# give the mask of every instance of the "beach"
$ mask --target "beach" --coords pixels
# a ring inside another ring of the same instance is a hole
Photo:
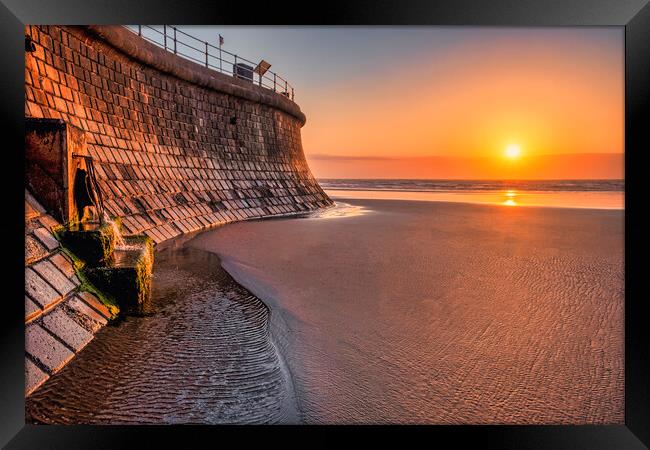
[[[26,420],[31,423],[72,424],[236,423],[321,424],[386,423],[431,424],[618,424],[624,421],[624,317],[623,210],[532,207],[428,201],[337,199],[336,206],[293,217],[238,222],[174,240],[156,248],[152,298],[141,315],[128,315],[101,330],[79,355],[26,400]]]
[[[228,274],[270,307],[271,336],[286,361],[295,391],[302,423],[314,423],[585,424],[624,423],[624,210],[524,207],[424,201],[340,199],[334,209],[302,218],[276,219],[236,223],[200,234],[185,245],[217,254]]]

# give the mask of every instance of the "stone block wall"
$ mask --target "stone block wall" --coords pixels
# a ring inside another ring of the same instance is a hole
[[[174,55],[142,39],[123,27],[111,26],[74,27],[62,26],[28,26],[25,31],[35,43],[35,52],[26,52],[25,91],[25,113],[27,117],[60,119],[84,131],[88,153],[92,158],[105,207],[114,216],[121,217],[126,234],[145,233],[157,243],[176,236],[220,223],[259,217],[300,213],[333,204],[312,176],[303,154],[300,131],[306,120],[298,106],[287,98],[249,82],[218,73]]]
[[[59,223],[47,213],[43,207],[26,190],[25,198],[25,395],[29,395],[51,376],[62,368],[86,345],[92,340],[96,331],[106,324],[112,316],[111,312],[92,294],[80,291],[80,281],[75,272],[72,261],[62,250],[52,231]]]

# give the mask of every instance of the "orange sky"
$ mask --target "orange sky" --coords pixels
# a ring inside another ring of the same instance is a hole
[[[431,55],[420,52],[409,61],[370,72],[356,72],[315,89],[302,91],[298,102],[308,117],[303,131],[303,147],[315,177],[325,178],[623,178],[624,116],[623,33],[610,29],[610,37],[590,36],[591,29],[552,33],[553,29],[539,30],[514,29],[500,34],[488,29],[483,37],[475,35],[450,49],[432,51]],[[521,157],[510,160],[503,155],[508,144],[517,144],[521,149]]]

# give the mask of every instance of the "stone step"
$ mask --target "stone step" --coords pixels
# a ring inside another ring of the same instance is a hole
[[[89,266],[98,266],[104,264],[112,258],[116,242],[115,229],[108,224],[101,224],[94,222],[78,224],[59,232],[61,243]]]
[[[122,312],[138,313],[149,299],[151,291],[151,278],[154,257],[152,239],[143,235],[125,237],[126,248],[119,248],[114,251],[113,257],[107,266],[85,268],[85,272],[89,280],[98,289],[115,298]]]

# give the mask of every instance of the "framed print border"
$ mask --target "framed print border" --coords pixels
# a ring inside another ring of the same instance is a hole
[[[0,390],[0,444],[9,449],[28,448],[98,448],[135,447],[137,442],[166,447],[176,444],[186,446],[200,436],[218,444],[229,434],[248,436],[251,429],[239,427],[177,426],[26,426],[24,416],[24,304],[18,300],[24,287],[24,273],[20,262],[24,255],[24,243],[10,236],[22,236],[24,202],[23,168],[24,78],[24,24],[138,24],[143,23],[305,25],[372,25],[573,26],[625,26],[625,283],[625,425],[585,426],[498,426],[353,427],[358,431],[380,439],[388,434],[409,434],[490,448],[567,448],[576,449],[643,448],[650,445],[650,338],[648,330],[648,288],[642,272],[645,258],[641,250],[647,242],[643,208],[647,201],[642,194],[647,170],[641,159],[650,147],[647,123],[650,95],[650,7],[647,0],[569,1],[496,0],[490,1],[451,0],[442,2],[409,1],[325,1],[320,8],[271,8],[262,4],[195,1],[180,9],[178,1],[152,0],[102,2],[97,0],[2,0],[0,35],[3,62],[1,74],[3,94],[0,106],[5,133],[2,140],[7,160],[2,178],[5,218],[2,222],[2,234],[9,237],[3,245],[3,275],[5,296],[0,334],[2,364]],[[320,434],[325,438],[352,431],[351,427],[255,427],[254,434],[287,434],[286,439],[299,440],[308,432]]]

